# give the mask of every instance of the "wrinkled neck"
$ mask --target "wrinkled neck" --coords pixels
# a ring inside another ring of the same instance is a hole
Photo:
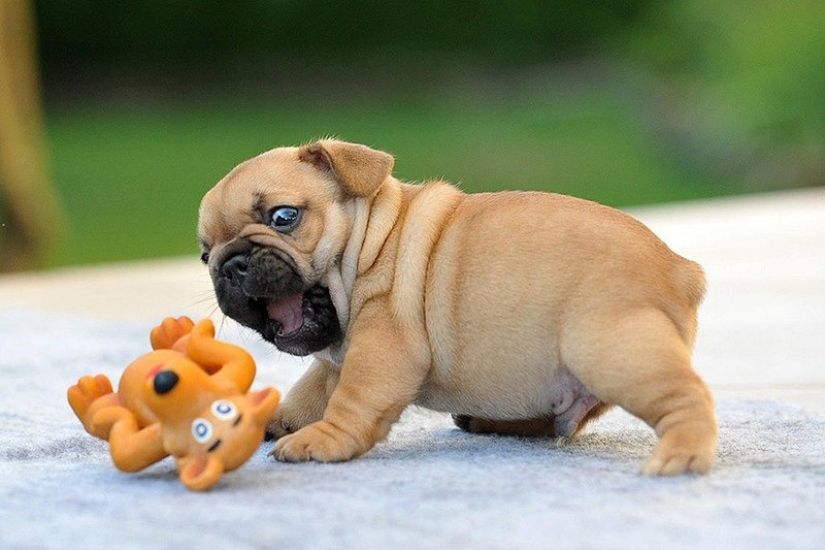
[[[338,263],[327,275],[326,282],[345,339],[352,312],[353,291],[357,277],[370,269],[376,262],[388,238],[400,216],[402,205],[402,189],[400,183],[390,176],[374,197],[369,198],[357,197],[348,206],[353,221],[348,240]],[[323,350],[315,355],[337,365],[343,360],[343,342]]]

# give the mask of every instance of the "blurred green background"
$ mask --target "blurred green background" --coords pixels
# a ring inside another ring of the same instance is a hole
[[[820,0],[551,1],[501,0],[399,2],[368,0],[309,2],[294,0],[187,0],[111,2],[106,0],[36,0],[35,11],[51,179],[68,217],[66,241],[46,257],[49,266],[198,253],[195,228],[199,198],[238,162],[275,146],[298,144],[329,135],[370,145],[396,154],[396,176],[405,180],[449,179],[467,191],[538,189],[568,193],[619,207],[825,184],[825,3]]]

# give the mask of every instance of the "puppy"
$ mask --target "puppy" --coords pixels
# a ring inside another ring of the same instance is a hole
[[[667,475],[711,470],[717,433],[711,393],[692,369],[691,353],[697,327],[696,312],[706,288],[701,267],[674,253],[642,224],[615,209],[558,194],[517,192],[466,194],[442,181],[410,186],[392,177],[393,156],[364,146],[326,139],[300,147],[278,148],[240,164],[203,197],[199,214],[199,236],[219,305],[226,315],[255,330],[281,350],[294,355],[314,355],[315,361],[289,393],[267,429],[278,439],[272,453],[281,461],[345,461],[363,454],[384,438],[408,404],[453,413],[457,426],[470,432],[571,437],[612,405],[620,406],[652,427],[658,435],[657,447],[641,466],[644,474]]]

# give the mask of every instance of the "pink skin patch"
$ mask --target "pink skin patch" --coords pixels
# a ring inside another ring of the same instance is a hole
[[[146,378],[149,379],[153,377],[164,368],[165,365],[162,363],[154,367],[147,373]]]
[[[303,299],[303,295],[301,293],[276,300],[267,300],[266,302],[268,317],[280,325],[278,332],[278,336],[288,336],[298,331],[303,325],[304,316],[302,311]]]

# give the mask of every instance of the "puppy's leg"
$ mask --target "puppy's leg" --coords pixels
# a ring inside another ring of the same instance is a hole
[[[406,345],[405,331],[399,330],[384,312],[388,309],[382,304],[371,303],[362,310],[355,324],[339,380],[332,394],[322,419],[280,439],[271,453],[279,460],[292,462],[315,460],[324,462],[349,460],[365,453],[388,434],[391,427],[414,397],[426,375],[429,363],[429,357],[414,358],[409,351],[423,348],[418,345]]]
[[[267,439],[277,439],[302,428],[321,419],[327,406],[329,399],[338,383],[339,373],[332,364],[322,360],[316,359],[305,373],[289,391],[273,417],[267,425],[266,432]]]
[[[716,444],[717,430],[711,393],[692,368],[690,347],[682,338],[672,321],[661,311],[651,308],[582,322],[570,328],[563,339],[562,359],[571,371],[601,400],[618,405],[648,423],[657,433],[659,440],[654,452],[643,464],[642,473],[650,475],[674,475],[687,472],[706,473],[712,468]]]

